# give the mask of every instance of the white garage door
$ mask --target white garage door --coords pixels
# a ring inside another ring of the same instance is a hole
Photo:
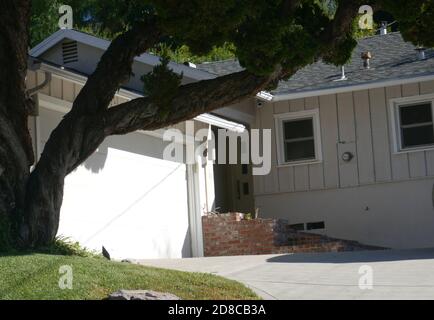
[[[164,147],[162,140],[140,133],[135,133],[124,136],[109,137],[88,160],[67,177],[61,214],[59,235],[68,236],[85,246],[100,251],[103,245],[113,258],[175,258],[191,256],[191,248],[189,226],[186,175],[186,164],[165,161],[160,158]],[[40,138],[42,147],[52,130],[62,117],[62,113],[42,108],[40,112]]]

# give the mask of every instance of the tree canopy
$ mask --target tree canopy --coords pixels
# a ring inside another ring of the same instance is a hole
[[[91,0],[33,0],[31,31],[31,42],[33,46],[57,29],[58,9],[61,3],[70,5],[74,11],[74,26],[78,29],[92,33],[107,39],[112,39],[129,29],[133,24],[156,14],[163,34],[160,40],[168,50],[169,57],[178,62],[190,61],[197,62],[220,60],[237,57],[243,66],[258,74],[269,74],[277,62],[289,67],[309,63],[318,57],[318,51],[327,52],[323,57],[325,61],[339,65],[347,61],[358,37],[372,35],[376,30],[359,30],[357,10],[361,4],[370,4],[377,10],[381,10],[382,14],[374,16],[376,28],[382,20],[387,20],[385,13],[399,21],[401,31],[407,41],[428,46],[434,46],[433,37],[427,30],[433,30],[433,1],[406,1],[402,0],[362,1],[318,0],[297,1],[279,0],[260,0],[256,1],[242,0],[179,1],[163,0],[109,0],[105,1]],[[333,44],[322,36],[334,17],[340,4],[347,2],[355,11],[353,16],[354,22],[353,28],[339,35],[340,39],[339,44]],[[148,50],[158,53],[156,47]]]

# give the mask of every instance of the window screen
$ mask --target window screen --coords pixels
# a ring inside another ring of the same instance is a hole
[[[315,159],[315,145],[313,123],[313,119],[312,118],[308,119],[284,121],[283,124],[284,146],[284,150],[285,162],[289,162],[303,160]]]
[[[425,103],[416,105],[400,106],[399,109],[401,142],[403,149],[408,148],[427,145],[434,144],[434,133],[433,122],[432,107],[431,103]]]

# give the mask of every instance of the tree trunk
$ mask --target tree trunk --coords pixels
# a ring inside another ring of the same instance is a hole
[[[12,235],[17,234],[16,230],[23,219],[25,192],[30,167],[33,162],[33,154],[30,136],[27,126],[27,118],[28,112],[32,105],[25,92],[25,79],[27,68],[28,26],[30,6],[29,1],[21,0],[17,1],[11,0],[4,0],[0,9],[0,246],[13,242]]]
[[[54,239],[58,231],[60,211],[62,203],[65,177],[94,152],[103,141],[105,137],[104,133],[92,117],[80,116],[76,117],[68,114],[51,135],[44,148],[43,153],[34,170],[31,174],[27,184],[25,200],[25,218],[20,227],[20,240],[25,247],[35,247],[48,244]]]

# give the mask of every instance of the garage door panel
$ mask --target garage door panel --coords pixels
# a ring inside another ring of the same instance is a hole
[[[166,161],[161,159],[164,146],[160,139],[137,133],[107,139],[91,157],[66,178],[63,204],[61,214],[59,234],[70,237],[87,247],[100,251],[103,244],[107,249],[114,258],[175,258],[191,256],[189,230],[186,179],[186,168],[185,164]],[[62,114],[42,108],[40,113],[41,143],[47,140],[51,131],[62,118]]]

